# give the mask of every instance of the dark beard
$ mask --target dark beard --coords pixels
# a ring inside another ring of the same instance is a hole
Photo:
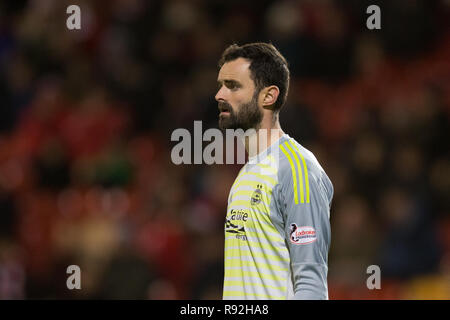
[[[225,129],[231,129],[235,130],[240,129],[246,131],[251,128],[258,129],[263,117],[263,113],[259,109],[257,103],[257,99],[258,95],[259,94],[255,93],[250,102],[246,103],[240,105],[236,114],[231,106],[227,103],[223,102],[222,105],[224,107],[230,112],[229,116],[219,116],[219,128],[224,130]]]

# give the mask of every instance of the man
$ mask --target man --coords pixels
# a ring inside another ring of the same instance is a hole
[[[219,89],[215,97],[220,111],[219,122],[220,129],[242,129],[253,133],[244,135],[243,140],[250,160],[244,165],[230,190],[225,227],[225,272],[223,292],[223,299],[328,299],[327,276],[327,262],[330,243],[330,209],[333,193],[333,185],[313,154],[282,131],[279,122],[279,112],[286,100],[290,77],[286,60],[273,45],[264,43],[253,43],[241,46],[232,45],[225,50],[219,63],[218,85]]]

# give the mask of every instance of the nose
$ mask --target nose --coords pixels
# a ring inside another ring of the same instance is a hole
[[[215,96],[215,100],[218,102],[221,101],[225,101],[223,86],[222,85],[218,91]]]

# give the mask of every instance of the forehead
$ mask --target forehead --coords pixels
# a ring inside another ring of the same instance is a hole
[[[236,80],[242,82],[246,82],[251,80],[250,75],[250,70],[249,68],[251,64],[249,60],[243,58],[239,58],[225,63],[221,68],[218,75],[218,81],[232,80]]]

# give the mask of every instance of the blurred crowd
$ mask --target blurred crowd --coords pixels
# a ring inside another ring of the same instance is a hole
[[[446,1],[397,0],[380,2],[382,30],[366,29],[366,7],[378,1],[287,0],[246,2],[234,0],[151,1],[137,0],[89,1],[33,0],[0,2],[0,299],[221,299],[223,272],[223,232],[228,192],[241,165],[173,165],[170,158],[172,130],[180,127],[193,131],[193,120],[203,120],[203,129],[217,127],[218,112],[215,100],[217,61],[228,44],[270,40],[288,59],[292,76],[288,102],[279,116],[283,130],[315,154],[334,184],[335,192],[331,214],[332,240],[329,257],[329,287],[331,299],[450,299],[450,166],[449,157],[450,73],[450,3]],[[77,3],[81,9],[81,30],[66,29],[66,7]],[[67,266],[76,265],[81,267],[82,290],[67,290]],[[381,266],[381,290],[367,290],[367,266]]]

